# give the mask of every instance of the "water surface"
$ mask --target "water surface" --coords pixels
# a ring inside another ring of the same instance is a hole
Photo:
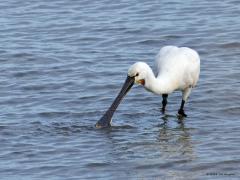
[[[240,5],[238,1],[229,0],[220,2],[167,0],[159,1],[111,1],[107,0],[95,1],[82,1],[46,0],[39,1],[1,0],[0,5],[0,118],[0,171],[1,179],[41,179],[46,178],[50,180],[71,179],[229,179],[239,179],[240,157],[240,50],[240,20],[239,15]],[[129,66],[137,61],[144,61],[153,67],[155,55],[163,45],[187,46],[197,50],[201,57],[201,73],[198,87],[194,89],[186,106],[187,118],[182,121],[177,120],[176,113],[181,103],[181,93],[177,92],[170,95],[165,116],[160,112],[161,98],[146,91],[141,87],[134,87],[119,107],[113,118],[113,128],[106,130],[95,130],[94,125],[113,101],[126,77]]]

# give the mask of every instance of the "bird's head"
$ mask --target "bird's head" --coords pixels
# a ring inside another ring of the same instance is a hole
[[[145,79],[147,75],[147,71],[149,70],[149,66],[146,63],[142,62],[137,62],[130,67],[128,71],[128,75],[122,87],[122,88],[112,104],[106,112],[102,117],[96,124],[96,127],[99,128],[103,128],[111,126],[111,119],[116,109],[120,103],[123,98],[131,88],[135,82],[137,84],[145,85]]]
[[[144,86],[145,85],[145,81],[149,67],[146,63],[142,62],[137,62],[135,63],[131,66],[130,67],[128,71],[128,75],[129,77],[133,77],[136,84],[140,84]]]

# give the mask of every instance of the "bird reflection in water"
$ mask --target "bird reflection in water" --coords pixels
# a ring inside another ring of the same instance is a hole
[[[166,115],[160,118],[164,121],[162,122],[164,123],[160,124],[158,140],[160,144],[160,146],[159,147],[163,157],[169,158],[173,158],[176,160],[185,158],[185,160],[189,160],[190,161],[196,158],[195,154],[194,153],[194,147],[191,138],[191,131],[195,129],[185,127],[185,123],[183,119],[176,118],[175,116]],[[172,121],[174,118],[175,120],[173,125]]]

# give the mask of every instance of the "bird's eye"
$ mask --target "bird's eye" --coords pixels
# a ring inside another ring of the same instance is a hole
[[[134,76],[139,76],[139,73],[138,73]]]

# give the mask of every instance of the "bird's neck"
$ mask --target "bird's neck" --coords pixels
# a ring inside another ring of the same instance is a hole
[[[156,78],[151,68],[149,67],[145,81],[145,86],[144,86],[147,90],[152,92],[156,94],[166,94],[171,93],[174,89],[171,84],[168,78],[163,76],[159,76]]]

